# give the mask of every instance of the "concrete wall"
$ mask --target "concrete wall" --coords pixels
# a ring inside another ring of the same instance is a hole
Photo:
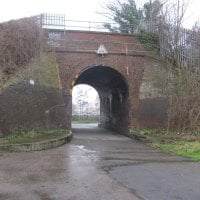
[[[41,57],[41,59],[30,64],[27,68],[20,72],[18,76],[16,76],[9,80],[2,90],[0,92],[0,135],[8,134],[15,132],[35,130],[37,131],[57,129],[69,129],[71,125],[70,120],[66,118],[66,110],[63,93],[59,86],[58,73],[56,66],[55,59],[53,55],[50,54],[46,55],[46,54]]]
[[[148,98],[140,100],[138,110],[138,127],[155,128],[162,128],[167,126],[167,116],[168,102],[166,98]]]
[[[0,134],[8,134],[12,132],[16,132],[33,130],[37,131],[59,129],[66,129],[70,126],[66,124],[69,121],[65,118],[64,103],[62,99],[62,91],[57,90],[59,89],[45,87],[35,83],[35,85],[30,85],[29,81],[24,81],[9,87],[0,94]]]
[[[144,72],[142,80],[142,83],[140,87],[139,99],[138,116],[138,126],[141,127],[148,127],[152,128],[165,127],[167,126],[168,116],[167,111],[168,113],[168,99],[164,96],[163,96],[161,91],[159,91],[159,86],[158,88],[157,84],[162,84],[157,81],[154,80],[157,79],[161,79],[162,76],[166,76],[167,74],[166,67],[166,63],[162,61],[150,57],[146,57],[144,64]]]

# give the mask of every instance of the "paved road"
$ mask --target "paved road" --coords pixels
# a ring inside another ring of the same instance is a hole
[[[76,125],[73,130],[74,134],[73,140],[68,144],[58,148],[39,152],[19,153],[0,153],[0,200],[56,200],[127,200],[136,200],[140,199],[157,200],[171,200],[175,199],[192,200],[200,200],[200,163],[196,162],[191,162],[186,159],[164,154],[159,151],[144,145],[137,141],[128,138],[102,129],[96,128],[96,124],[90,125]]]
[[[119,135],[114,134],[114,133],[95,128],[95,124],[91,125],[87,125],[86,129],[81,125],[75,126],[74,129],[75,136],[72,144],[79,146],[88,158],[93,161],[98,168],[107,172],[109,177],[113,178],[124,186],[130,189],[142,199],[151,200],[200,200],[200,162],[193,162],[187,159],[163,153],[158,150],[145,145],[138,141]]]

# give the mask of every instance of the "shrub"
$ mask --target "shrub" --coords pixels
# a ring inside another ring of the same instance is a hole
[[[36,18],[22,18],[24,19],[15,20],[3,23],[0,24],[0,87],[8,79],[17,72],[20,68],[24,68],[34,58],[40,55],[42,48],[42,32],[38,22]]]

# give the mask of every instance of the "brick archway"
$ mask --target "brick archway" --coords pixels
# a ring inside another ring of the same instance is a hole
[[[100,125],[105,128],[108,128],[119,131],[126,131],[128,127],[129,119],[129,90],[128,83],[126,79],[123,75],[113,68],[107,66],[97,65],[93,65],[82,70],[76,78],[74,82],[74,85],[82,84],[86,84],[91,86],[96,89],[99,95],[100,99]]]
[[[47,43],[54,46],[48,46],[49,50],[54,52],[58,66],[59,76],[64,98],[67,122],[67,126],[71,128],[72,102],[72,89],[75,84],[78,84],[77,79],[79,77],[80,82],[88,82],[81,78],[85,72],[89,73],[91,67],[96,69],[108,67],[117,72],[121,80],[125,80],[123,85],[127,85],[126,90],[127,95],[126,102],[121,108],[119,101],[121,93],[118,86],[115,90],[110,88],[110,93],[105,94],[101,90],[102,114],[101,122],[103,126],[113,128],[120,130],[119,125],[123,129],[132,128],[140,126],[145,127],[150,127],[158,124],[162,126],[166,120],[166,113],[162,108],[162,104],[158,103],[162,100],[147,97],[143,98],[142,93],[148,94],[148,87],[144,84],[149,84],[148,79],[149,70],[152,69],[151,64],[147,58],[143,47],[134,36],[124,34],[76,31],[69,31],[65,32],[61,30],[47,30],[47,36],[49,40]],[[107,105],[112,101],[113,96],[115,97],[112,103],[115,112],[108,114],[111,107]],[[126,114],[118,114],[125,110]],[[53,40],[48,34],[54,35]],[[105,74],[101,72],[100,77],[103,77]],[[162,112],[164,117],[160,118]],[[119,113],[117,108],[117,107],[119,107]],[[117,102],[113,102],[117,99]]]
[[[168,101],[157,96],[156,89],[151,82],[151,75],[157,72],[162,67],[163,63],[157,62],[153,59],[149,60],[142,46],[133,35],[114,33],[87,32],[83,31],[65,31],[61,30],[45,29],[47,45],[46,49],[55,55],[56,62],[58,73],[58,78],[60,82],[60,87],[56,88],[42,87],[41,89],[39,84],[30,88],[27,81],[22,84],[16,85],[16,91],[23,89],[23,95],[19,91],[20,98],[16,95],[13,103],[13,91],[12,86],[1,94],[1,106],[0,110],[2,116],[0,134],[15,129],[20,131],[20,127],[25,127],[27,130],[36,128],[42,130],[51,128],[58,129],[62,128],[67,129],[71,129],[72,107],[72,98],[71,94],[73,86],[82,82],[86,82],[94,86],[100,91],[102,108],[101,113],[101,126],[113,128],[118,130],[122,129],[133,128],[137,126],[144,127],[161,127],[166,126],[167,118]],[[13,110],[20,105],[30,105],[26,112],[17,112],[17,116],[5,111],[5,107]],[[28,101],[27,94],[33,95],[35,100]],[[88,81],[89,73],[97,81]],[[12,101],[8,101],[7,91],[10,95],[8,99]],[[38,94],[41,101],[37,101]],[[33,114],[30,116],[30,108]],[[91,70],[96,68],[96,72]],[[107,75],[107,79],[103,78]],[[103,79],[103,83],[99,82]]]
[[[64,100],[66,103],[66,113],[69,120],[68,125],[70,128],[71,121],[72,99],[71,95],[73,86],[78,83],[77,78],[83,77],[83,73],[88,73],[92,69],[98,69],[103,68],[110,69],[116,76],[123,86],[123,90],[126,90],[125,101],[127,102],[120,105],[119,102],[122,94],[121,95],[120,87],[111,90],[106,94],[101,90],[101,94],[102,112],[101,119],[102,126],[113,128],[119,130],[120,126],[123,130],[133,127],[137,125],[137,112],[139,101],[139,91],[143,76],[144,64],[144,55],[142,49],[142,47],[134,37],[129,35],[106,33],[91,32],[71,31],[65,33],[58,30],[50,30],[56,35],[60,38],[53,42],[57,45],[54,49],[58,66],[60,82],[64,93]],[[112,106],[115,107],[113,113],[108,114],[111,107],[107,105],[112,101]],[[106,49],[106,53],[101,55],[102,47]],[[103,78],[106,73],[102,73],[98,76]],[[112,97],[115,100],[111,100]]]

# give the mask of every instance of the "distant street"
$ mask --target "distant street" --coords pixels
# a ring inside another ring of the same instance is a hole
[[[200,200],[200,162],[192,162],[186,159],[162,153],[160,151],[147,146],[135,140],[98,128],[96,124],[89,124],[87,125],[73,125],[74,138],[70,143],[58,148],[39,152],[17,153],[0,153],[0,200],[122,200],[136,200],[140,199],[151,200]]]

